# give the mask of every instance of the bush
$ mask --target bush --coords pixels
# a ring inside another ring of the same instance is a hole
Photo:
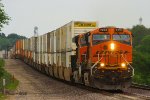
[[[6,84],[5,88],[9,90],[15,90],[17,87],[19,83],[19,81],[17,80],[10,74],[6,71],[5,71],[3,67],[4,67],[5,63],[3,59],[0,59],[0,90],[2,90],[3,84],[3,79],[6,79]],[[1,98],[0,97],[0,99],[1,99]]]
[[[135,71],[135,75],[133,79],[135,83],[136,82],[137,83],[150,85],[150,71],[149,73],[150,70],[150,66],[149,68],[150,64],[149,60],[150,58],[150,54],[145,52],[146,53],[135,51],[133,53],[133,64]]]
[[[4,67],[3,69],[4,65],[4,60],[2,59],[0,59],[0,78],[3,76],[4,72]]]

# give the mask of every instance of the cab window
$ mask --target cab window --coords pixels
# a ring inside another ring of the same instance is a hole
[[[125,34],[114,34],[113,36],[113,40],[126,44],[131,45],[130,36],[131,35]]]
[[[108,34],[93,34],[93,38],[92,42],[93,40],[93,45],[95,45],[103,42],[111,40],[110,39],[110,35]]]
[[[81,41],[81,46],[87,46],[87,43],[85,37],[86,36],[81,37],[80,43]]]

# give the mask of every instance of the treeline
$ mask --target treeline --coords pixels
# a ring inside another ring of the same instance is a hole
[[[5,50],[10,48],[15,44],[16,40],[21,39],[25,39],[26,37],[25,36],[21,36],[14,33],[10,34],[7,36],[6,37],[4,33],[0,33],[0,50]]]
[[[139,83],[144,84],[150,85],[150,28],[146,28],[145,26],[141,25],[136,25],[138,26],[134,26],[131,30],[134,36],[133,39],[133,67],[135,68],[135,72],[134,81],[135,82]]]

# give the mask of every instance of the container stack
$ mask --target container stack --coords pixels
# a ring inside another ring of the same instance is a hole
[[[56,63],[58,66],[71,67],[72,55],[76,55],[76,47],[77,49],[74,38],[77,34],[78,35],[84,33],[86,33],[97,28],[97,23],[95,22],[83,22],[77,21],[73,21],[61,27],[56,30]]]

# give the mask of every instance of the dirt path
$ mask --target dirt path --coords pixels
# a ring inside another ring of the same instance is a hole
[[[19,60],[7,59],[9,60],[5,60],[6,62],[5,69],[12,74],[20,81],[20,83],[16,92],[17,94],[8,96],[8,100],[84,100],[118,100],[118,99],[111,96],[105,95],[99,93],[95,93],[91,91],[89,91],[85,89],[81,89],[74,86],[69,85],[59,81],[52,79],[51,78],[36,71],[30,67]],[[20,94],[22,93],[27,93],[25,94]]]

